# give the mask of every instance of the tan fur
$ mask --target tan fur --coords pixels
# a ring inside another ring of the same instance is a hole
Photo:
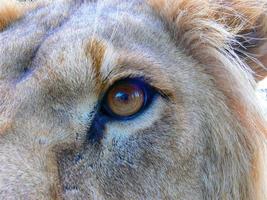
[[[13,1],[0,1],[0,82],[0,199],[97,199],[101,200],[150,199],[200,200],[204,199],[241,200],[267,200],[267,125],[255,95],[255,77],[259,79],[267,75],[264,67],[267,63],[266,39],[267,35],[267,3],[263,0],[146,0],[115,0],[81,1],[64,0],[50,1],[35,9],[38,3],[20,3]],[[144,81],[156,90],[157,94],[147,108],[133,119],[119,120],[106,115],[102,108],[103,98],[110,87],[117,81],[126,78],[135,78]]]
[[[265,46],[266,41],[267,23],[267,18],[266,14],[267,6],[265,1],[253,1],[249,0],[233,1],[223,1],[219,2],[215,1],[208,1],[204,0],[198,1],[193,0],[185,1],[178,1],[174,0],[170,1],[158,0],[148,0],[151,4],[161,15],[167,19],[169,23],[176,23],[180,30],[176,30],[176,37],[186,46],[189,53],[194,55],[200,59],[203,57],[203,61],[207,62],[206,56],[201,54],[206,52],[199,51],[199,49],[207,47],[208,44],[221,49],[227,42],[231,42],[232,37],[236,35],[241,35],[249,32],[255,29],[258,34],[251,37],[261,37],[260,45],[263,46],[261,51],[252,52],[261,59],[261,64],[267,65],[265,60],[267,53]],[[267,73],[263,66],[259,64],[258,66],[254,59],[250,64],[255,72],[257,78],[261,79],[265,77]],[[211,20],[218,22],[222,26],[226,26],[228,33],[220,33],[219,27],[213,27],[214,24],[210,24]],[[193,30],[201,30],[199,32]]]
[[[89,43],[87,51],[88,51],[88,55],[91,57],[92,63],[92,64],[95,68],[96,73],[98,74],[100,70],[100,68],[102,64],[105,52],[105,46],[101,42],[96,39],[92,39],[91,43],[90,41]]]
[[[266,123],[253,107],[249,108],[247,107],[249,100],[245,91],[238,91],[235,89],[239,88],[243,78],[236,75],[238,69],[234,69],[235,66],[229,66],[221,67],[224,63],[224,57],[219,57],[217,50],[222,50],[222,48],[228,48],[226,45],[231,42],[232,37],[238,34],[248,33],[251,30],[256,29],[259,38],[263,38],[260,43],[260,45],[257,49],[262,64],[266,65],[267,52],[262,42],[265,42],[267,35],[267,30],[266,26],[267,18],[267,4],[265,1],[259,2],[247,0],[243,1],[227,1],[218,3],[213,1],[196,1],[194,0],[178,1],[150,0],[151,5],[171,24],[175,23],[176,28],[174,37],[184,45],[189,54],[194,56],[207,67],[207,71],[215,77],[215,82],[217,86],[227,97],[227,102],[236,116],[247,130],[247,137],[254,138],[258,149],[254,154],[255,158],[254,162],[254,166],[251,170],[252,177],[251,181],[255,182],[254,188],[249,191],[255,191],[256,199],[266,199],[266,194],[264,182],[266,178],[263,169],[263,165],[266,158],[259,155],[266,154],[266,152],[262,153],[265,143],[261,144],[261,137],[267,137],[267,128]],[[254,72],[262,78],[266,76],[267,72],[265,68],[254,63],[249,62]],[[222,32],[219,27],[215,27],[211,20],[219,22],[222,26],[226,25],[229,32]],[[245,194],[247,191],[242,191],[245,197],[250,195]],[[213,60],[214,57],[218,57],[218,60]],[[226,84],[226,78],[229,84]]]
[[[22,17],[27,9],[27,7],[26,5],[15,0],[1,0],[0,3],[0,31],[2,30],[10,24]]]
[[[86,49],[86,53],[91,61],[94,69],[95,76],[96,82],[101,83],[100,70],[103,63],[103,61],[106,50],[105,44],[102,43],[104,42],[99,41],[96,39],[91,39],[93,40],[89,41],[88,46]],[[98,93],[102,93],[101,92],[105,86],[104,84],[100,84],[99,91]]]

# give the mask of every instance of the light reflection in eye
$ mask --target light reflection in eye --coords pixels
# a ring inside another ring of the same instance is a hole
[[[151,86],[150,86],[143,81],[138,79],[125,79],[117,82],[108,90],[105,96],[103,104],[104,109],[108,115],[116,119],[127,119],[131,118],[135,116],[143,110],[144,110],[146,106],[150,103],[152,98],[155,93]]]

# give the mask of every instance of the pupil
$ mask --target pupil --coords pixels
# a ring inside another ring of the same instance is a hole
[[[115,99],[119,100],[117,101],[125,102],[129,100],[129,95],[127,93],[120,91],[115,94]]]

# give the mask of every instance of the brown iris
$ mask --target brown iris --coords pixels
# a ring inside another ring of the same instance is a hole
[[[130,82],[123,82],[123,81],[116,84],[109,90],[107,94],[106,103],[109,109],[112,113],[114,115],[121,117],[129,117],[134,115],[140,111],[142,109],[145,102],[145,95],[143,89],[137,84]]]

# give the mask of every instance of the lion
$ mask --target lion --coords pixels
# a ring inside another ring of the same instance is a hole
[[[267,134],[266,121],[255,94],[256,82],[266,76],[267,54],[267,2],[263,0],[81,0],[43,0],[21,2],[13,0],[0,0],[0,199],[11,200],[56,200],[65,199],[130,200],[151,199],[197,200],[267,200],[267,179],[266,150]]]

